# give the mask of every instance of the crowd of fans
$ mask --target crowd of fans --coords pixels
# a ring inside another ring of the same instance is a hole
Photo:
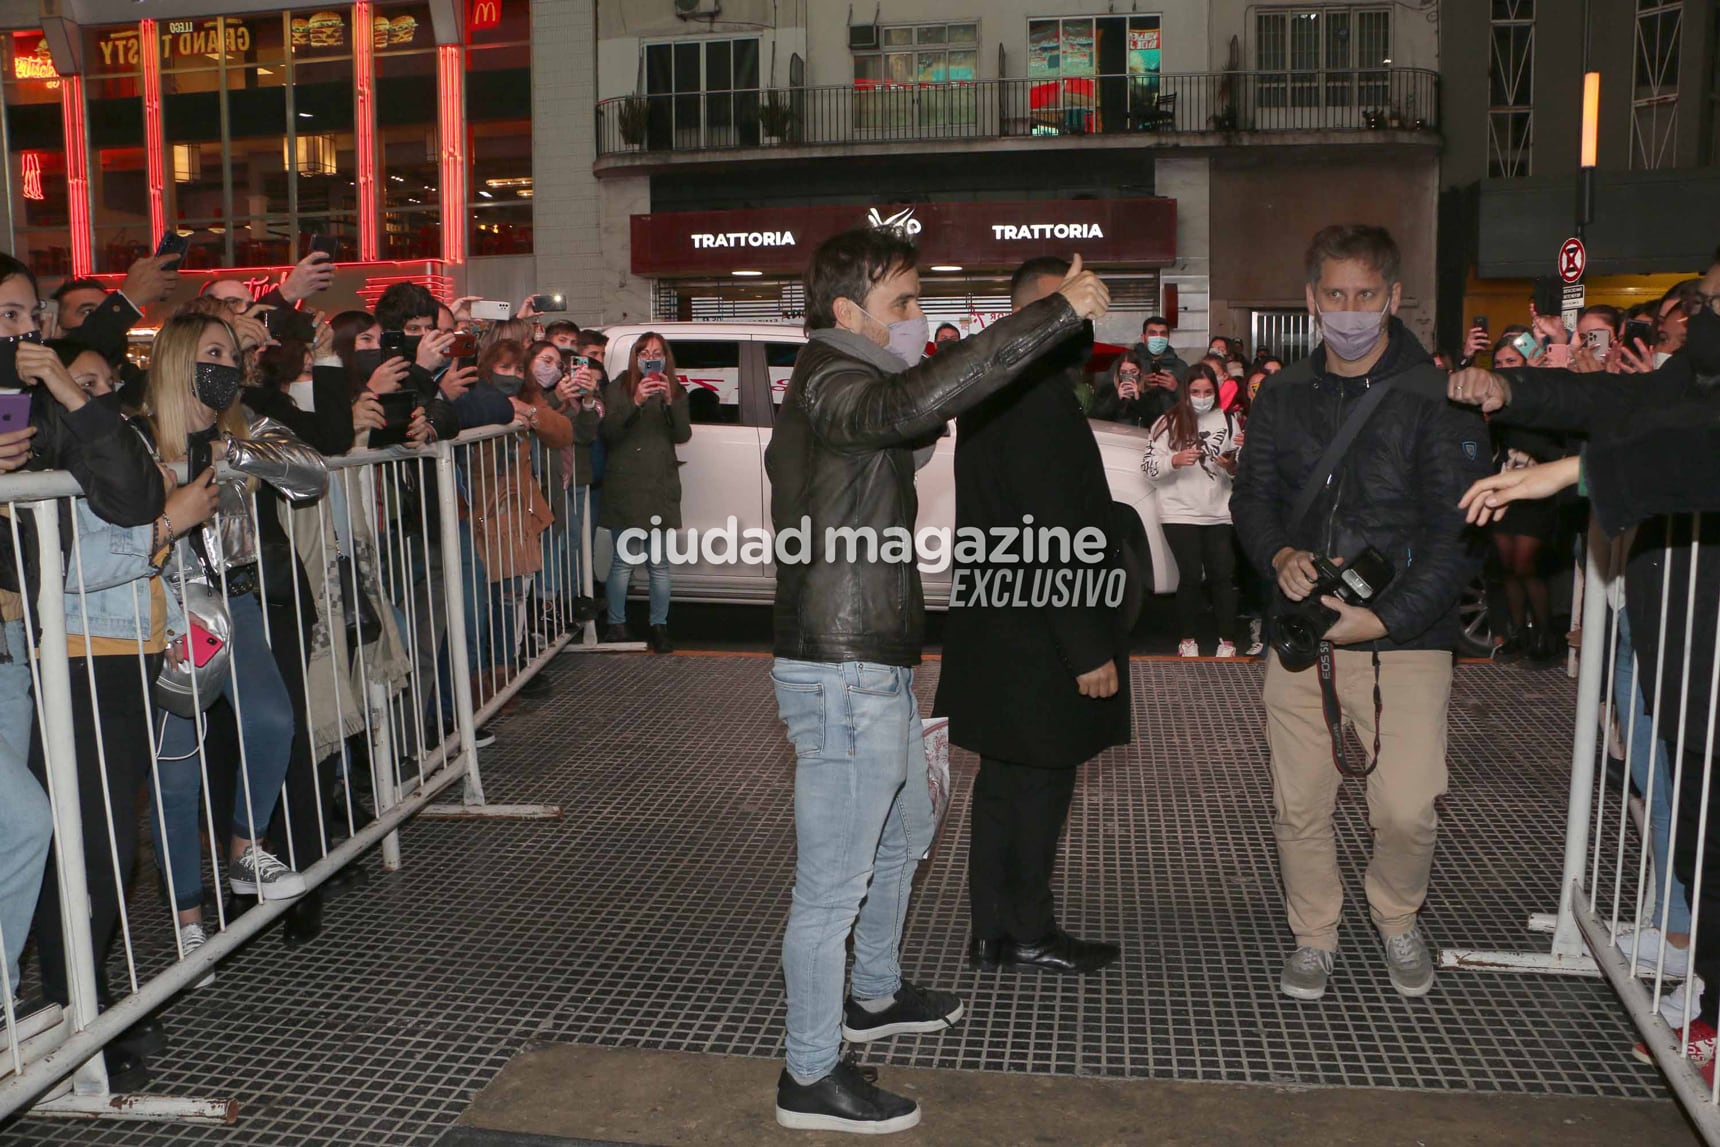
[[[609,380],[604,334],[533,313],[530,299],[506,322],[475,322],[469,297],[445,303],[412,282],[389,286],[371,311],[314,309],[335,268],[319,251],[258,299],[240,279],[216,278],[160,322],[142,367],[131,359],[132,329],[180,287],[171,256],[139,260],[116,292],[89,278],[64,282],[46,305],[27,266],[0,254],[0,369],[15,350],[17,409],[1,411],[0,470],[69,470],[86,494],[61,510],[62,564],[43,563],[30,515],[14,513],[0,531],[0,928],[9,983],[16,996],[27,938],[34,936],[44,999],[19,1001],[19,1017],[70,999],[64,926],[52,861],[45,755],[29,656],[42,631],[32,612],[43,569],[64,569],[77,765],[99,1004],[113,1003],[106,963],[123,928],[149,920],[148,897],[135,898],[140,823],[149,821],[161,895],[183,960],[207,943],[209,911],[225,916],[236,896],[288,902],[286,940],[303,943],[321,930],[321,900],[364,881],[363,868],[348,866],[309,892],[302,871],[370,820],[370,734],[383,722],[406,757],[431,754],[454,725],[453,673],[470,673],[475,708],[494,698],[561,632],[596,616],[598,604],[582,593],[586,512],[606,527],[679,522],[674,446],[691,432],[670,345],[658,335],[638,339],[626,371]],[[519,431],[456,449],[458,539],[443,539],[434,464],[410,453],[371,469],[329,463],[354,451],[435,444],[483,426]],[[146,1018],[105,1050],[115,1091],[136,1088],[163,1042],[159,1025]],[[467,667],[456,667],[440,620],[440,549],[458,545],[465,603]],[[634,564],[618,552],[609,575],[609,638],[626,638],[622,609]],[[652,645],[667,651],[668,571],[650,565]],[[553,688],[541,674],[516,690],[528,700]]]

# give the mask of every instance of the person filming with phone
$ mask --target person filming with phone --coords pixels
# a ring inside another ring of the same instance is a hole
[[[1274,827],[1295,949],[1281,972],[1280,989],[1294,1000],[1322,999],[1336,956],[1343,895],[1333,824],[1334,801],[1345,776],[1365,776],[1374,847],[1364,886],[1393,987],[1403,996],[1424,996],[1434,985],[1434,961],[1419,928],[1438,826],[1434,800],[1447,789],[1447,714],[1461,594],[1480,567],[1480,552],[1457,505],[1470,483],[1486,473],[1486,427],[1480,418],[1445,401],[1446,376],[1396,314],[1402,300],[1399,248],[1386,230],[1368,225],[1334,225],[1316,234],[1306,256],[1306,303],[1324,338],[1310,357],[1285,368],[1255,402],[1229,508],[1248,558],[1277,584],[1264,695],[1274,792]],[[1354,721],[1367,760],[1348,760],[1341,741],[1344,717]]]
[[[671,592],[670,571],[660,533],[681,528],[681,487],[675,446],[689,441],[692,434],[688,396],[681,383],[668,342],[656,332],[646,332],[635,341],[626,373],[610,384],[603,398],[601,433],[607,447],[606,489],[597,524],[612,531],[613,555],[606,588],[607,618],[604,641],[626,641],[625,604],[635,568],[648,567],[650,646],[657,653],[673,652],[667,624]],[[644,540],[623,542],[622,533],[632,528],[651,532]]]

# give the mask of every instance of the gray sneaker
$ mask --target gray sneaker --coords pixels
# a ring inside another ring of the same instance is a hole
[[[1280,988],[1285,995],[1301,1001],[1317,1001],[1324,997],[1336,953],[1304,945],[1298,948],[1287,961],[1281,977]]]
[[[1427,995],[1434,983],[1434,965],[1429,949],[1418,928],[1412,928],[1408,933],[1384,939],[1384,945],[1389,975],[1394,988],[1403,996],[1413,998]]]

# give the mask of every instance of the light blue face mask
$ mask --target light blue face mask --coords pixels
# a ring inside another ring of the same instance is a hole
[[[1168,336],[1149,336],[1146,341],[1147,348],[1155,356],[1163,354],[1169,347]]]

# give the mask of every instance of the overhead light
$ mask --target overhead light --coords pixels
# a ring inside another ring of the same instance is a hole
[[[1389,65],[1393,62],[1390,57],[1382,59],[1382,64]]]
[[[313,118],[313,114],[306,112],[298,112],[298,118]]]
[[[533,178],[528,176],[508,177],[487,179],[484,184],[491,189],[509,189],[523,187],[529,187],[533,185]]]
[[[757,270],[735,270],[730,273],[738,277],[756,277],[761,276],[764,272]]]
[[[479,192],[480,196],[488,199],[494,197],[490,191],[481,189]]]
[[[929,268],[935,272],[959,272],[963,270],[962,265],[943,264],[941,265],[934,265]]]

